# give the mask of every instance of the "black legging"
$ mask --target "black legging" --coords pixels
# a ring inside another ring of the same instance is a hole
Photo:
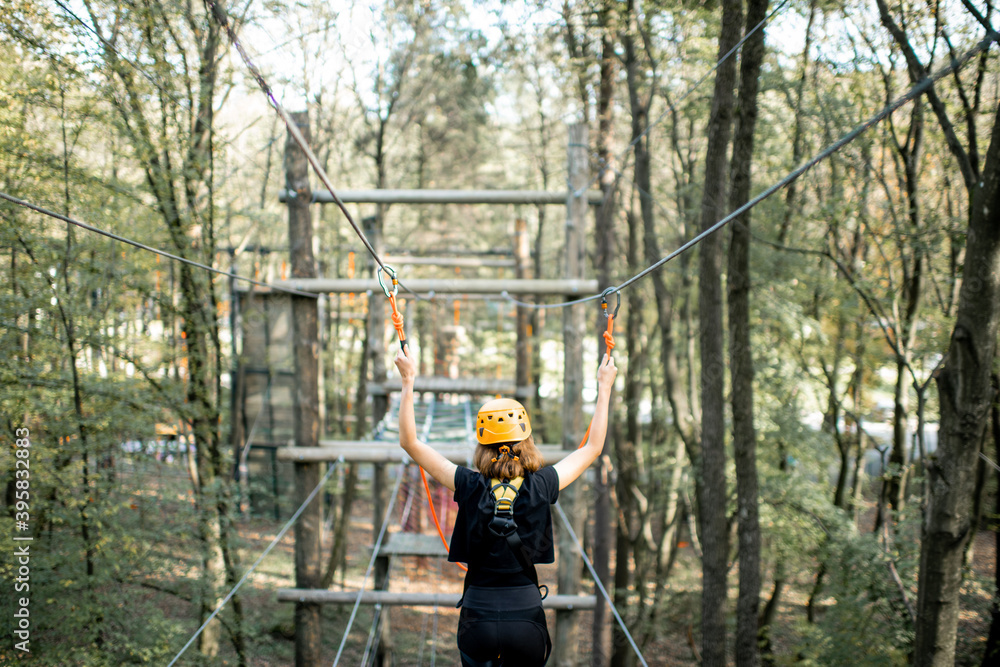
[[[463,667],[542,667],[548,659],[551,645],[539,591],[534,585],[509,588],[483,588],[470,586],[465,593],[458,628],[458,643]]]

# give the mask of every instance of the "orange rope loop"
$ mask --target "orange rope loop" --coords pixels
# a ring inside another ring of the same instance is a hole
[[[390,294],[389,301],[392,311],[392,315],[391,317],[393,325],[401,342],[405,342],[404,321],[403,316],[399,313],[395,294]],[[395,279],[392,283],[396,284]]]
[[[604,339],[607,347],[607,351],[609,355],[614,348],[615,344],[613,334],[614,316],[608,313],[607,318],[607,329],[603,334]]]

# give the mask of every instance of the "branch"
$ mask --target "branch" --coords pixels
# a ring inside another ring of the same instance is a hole
[[[829,251],[798,248],[784,245],[765,239],[754,234],[752,238],[758,242],[779,250],[801,254],[823,257],[833,262],[839,271],[848,281],[851,286],[867,305],[870,312],[875,318],[879,325],[889,346],[897,356],[902,356],[897,344],[896,338],[891,329],[885,322],[885,317],[880,306],[874,300],[859,284],[851,271],[838,259],[832,255]]]
[[[967,153],[960,143],[944,104],[937,94],[932,83],[927,89],[925,93],[938,119],[950,150],[957,158],[967,190],[971,192],[979,180],[978,168],[972,164]],[[926,69],[917,57],[904,32],[889,13],[885,0],[876,0],[882,24],[887,28],[901,49],[907,62],[912,83],[916,83],[927,78]]]
[[[978,164],[979,160],[977,147],[976,116],[963,87],[959,72],[956,68],[952,74],[956,84],[956,88],[961,102],[966,121],[966,130],[968,134],[968,139],[970,156],[969,159],[974,166]],[[941,33],[948,48],[950,57],[955,61],[957,54],[946,31],[942,29]]]
[[[977,21],[985,28],[987,32],[993,32],[994,30],[990,23],[977,9],[969,0],[962,0],[962,4]]]

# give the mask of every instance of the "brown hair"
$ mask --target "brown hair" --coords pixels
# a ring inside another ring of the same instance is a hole
[[[529,434],[527,438],[519,442],[498,443],[494,445],[478,445],[474,455],[474,461],[477,469],[487,478],[511,479],[535,472],[543,466],[544,458],[535,445],[533,435]],[[511,451],[510,455],[498,457],[499,448],[504,445],[510,446]],[[514,455],[519,460],[513,460]]]

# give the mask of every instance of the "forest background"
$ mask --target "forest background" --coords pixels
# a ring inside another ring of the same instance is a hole
[[[964,64],[705,242],[624,291],[615,352],[622,370],[607,454],[592,484],[588,547],[650,664],[993,664],[1000,646],[996,572],[998,414],[994,356],[998,322],[1000,67],[990,44],[961,59],[992,33],[992,4],[726,0],[702,2],[333,2],[219,3],[287,108],[308,113],[313,147],[338,188],[566,189],[567,124],[588,126],[590,171],[605,200],[587,224],[587,273],[612,286],[653,263],[860,125],[939,67]],[[3,536],[17,533],[19,428],[31,433],[32,654],[0,646],[0,661],[55,665],[166,664],[260,552],[258,537],[281,524],[241,514],[233,477],[234,440],[229,418],[235,355],[230,318],[231,281],[31,213],[8,201],[0,204],[0,310]],[[285,130],[203,3],[3,0],[0,6],[0,186],[1,192],[202,263],[270,282],[286,277],[288,233],[281,190]],[[534,277],[564,276],[563,213],[543,207],[355,207],[394,251],[510,248],[516,218],[528,222]],[[384,380],[391,330],[369,345],[366,300],[329,299],[322,327],[326,437],[365,433],[367,415],[357,382]],[[274,598],[243,591],[202,635],[184,664],[286,664],[291,655]],[[463,374],[513,376],[514,331],[509,303],[470,300],[461,307],[470,331],[461,361]],[[543,442],[560,441],[561,366],[544,363],[561,352],[561,317],[532,310],[533,412]],[[327,205],[316,211],[314,251],[321,277],[371,272],[362,247],[337,210]],[[630,647],[605,619],[559,663],[634,664]],[[160,428],[179,429],[198,452],[171,468],[135,444],[162,439]],[[405,305],[416,344],[433,351],[432,321],[450,315],[450,302]],[[334,520],[347,518],[357,479],[355,470],[327,486]],[[331,585],[363,566],[340,537],[328,560]],[[587,336],[587,368],[596,368],[600,345],[599,331]],[[17,568],[5,557],[0,568],[9,583]]]

